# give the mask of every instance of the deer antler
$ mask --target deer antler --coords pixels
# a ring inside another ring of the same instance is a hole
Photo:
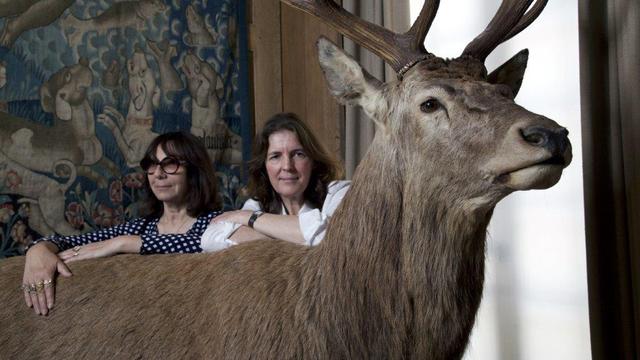
[[[333,27],[340,33],[379,56],[385,61],[401,76],[412,66],[418,62],[430,56],[424,47],[423,42],[434,18],[439,4],[439,0],[429,0],[425,2],[418,18],[409,31],[403,34],[399,34],[377,25],[363,20],[343,9],[332,0],[281,0],[282,2],[308,13],[318,17]]]
[[[412,40],[411,48],[415,50],[420,50],[424,53],[428,53],[424,46],[424,41],[437,12],[439,4],[439,0],[435,0],[433,1],[425,1],[422,9],[418,17],[408,32],[403,35]]]
[[[519,33],[533,22],[543,10],[548,0],[536,0],[535,4],[529,9],[533,0],[504,0],[493,18],[484,31],[468,44],[461,55],[468,55],[484,62],[487,56],[499,45]]]

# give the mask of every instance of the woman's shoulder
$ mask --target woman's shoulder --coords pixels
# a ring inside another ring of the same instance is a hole
[[[322,212],[332,213],[345,196],[350,186],[351,181],[345,180],[339,180],[333,181],[327,186],[327,195],[324,201],[322,208]]]
[[[263,210],[261,203],[256,200],[252,199],[247,199],[249,200],[246,200],[242,208],[242,210],[249,210],[254,211]]]
[[[137,229],[136,231],[142,233],[146,233],[157,226],[158,220],[159,222],[159,217],[155,215],[150,215],[146,216],[142,216],[131,220],[125,225],[125,229],[129,230],[130,229]]]
[[[144,225],[153,222],[157,222],[159,218],[159,217],[152,215],[148,215],[150,216],[142,216],[135,218],[131,219],[123,225],[128,226],[135,226]]]
[[[344,189],[345,190],[349,188],[351,184],[351,180],[334,180],[327,185],[327,193],[330,194],[334,194]]]
[[[189,231],[196,231],[203,232],[210,223],[212,219],[224,212],[220,210],[209,210],[200,214],[197,218],[195,223],[194,223]]]
[[[199,217],[198,215],[198,219],[209,220],[210,220],[223,213],[223,211],[221,210],[210,210],[203,212]]]

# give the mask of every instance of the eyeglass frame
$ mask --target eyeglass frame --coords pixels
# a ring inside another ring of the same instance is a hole
[[[144,172],[148,175],[154,174],[159,167],[165,174],[172,175],[176,174],[180,169],[181,166],[188,165],[190,162],[183,160],[170,156],[166,156],[162,161],[153,160],[149,158],[143,159],[140,162],[140,166]],[[170,165],[173,163],[177,163],[176,170],[171,172],[166,171],[165,165]],[[149,162],[148,167],[147,165],[145,169],[145,162]],[[148,171],[153,167],[153,172]]]

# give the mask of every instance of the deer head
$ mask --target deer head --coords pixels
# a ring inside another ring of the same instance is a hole
[[[514,99],[521,84],[528,57],[528,50],[523,50],[489,75],[483,61],[497,46],[526,28],[540,14],[547,0],[537,1],[531,6],[532,0],[505,0],[486,29],[467,46],[457,59],[442,59],[428,52],[422,44],[438,9],[438,0],[426,1],[417,20],[407,33],[398,34],[360,19],[344,10],[331,0],[303,1],[282,0],[290,5],[321,18],[340,32],[378,55],[397,71],[398,81],[382,83],[365,72],[357,62],[325,38],[318,40],[319,59],[331,92],[344,104],[360,105],[379,128],[376,138],[381,147],[377,151],[394,152],[399,175],[454,192],[463,199],[477,205],[493,205],[511,191],[550,187],[558,181],[563,169],[571,160],[571,148],[567,130],[548,118],[533,113],[515,104]]]

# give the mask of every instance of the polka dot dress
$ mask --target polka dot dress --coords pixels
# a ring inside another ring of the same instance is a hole
[[[77,246],[81,246],[90,243],[108,240],[121,235],[140,235],[142,243],[140,254],[194,253],[202,252],[200,245],[202,235],[213,218],[222,213],[218,211],[211,211],[198,217],[196,221],[188,231],[182,234],[159,234],[157,226],[160,218],[140,218],[112,227],[81,235],[65,236],[54,235],[36,240],[32,245],[42,241],[50,241],[56,245],[61,251]]]

